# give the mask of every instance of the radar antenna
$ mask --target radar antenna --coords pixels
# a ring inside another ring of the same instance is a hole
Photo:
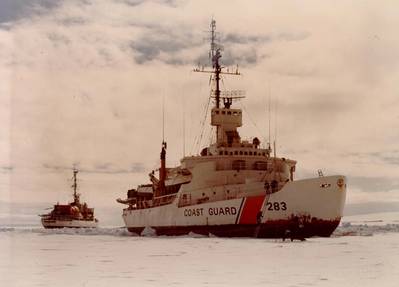
[[[216,43],[216,34],[217,36],[216,27],[216,22],[213,18],[210,25],[211,30],[210,31],[211,34],[210,39],[211,42],[209,56],[211,60],[212,64],[212,70],[206,70],[202,67],[195,68],[193,72],[211,73],[211,78],[215,83],[215,89],[211,91],[215,99],[215,107],[220,109],[220,101],[222,97],[226,108],[229,108],[232,102],[233,98],[240,98],[238,97],[233,97],[229,96],[221,97],[220,84],[221,76],[222,74],[233,75],[240,75],[240,72],[238,70],[238,65],[234,72],[227,71],[227,72],[221,70],[226,67],[221,66],[220,61],[221,56],[222,46]]]

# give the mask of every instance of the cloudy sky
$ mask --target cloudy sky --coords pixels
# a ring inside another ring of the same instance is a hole
[[[0,202],[49,202],[68,200],[70,169],[74,164],[82,170],[80,185],[85,198],[93,205],[114,205],[115,198],[124,196],[126,190],[146,181],[148,172],[157,167],[162,137],[162,101],[165,100],[165,135],[168,142],[168,165],[177,165],[183,153],[195,154],[210,141],[209,117],[201,137],[202,124],[209,96],[208,75],[191,72],[195,66],[208,64],[208,31],[211,18],[216,18],[219,39],[224,48],[222,60],[226,66],[238,64],[243,76],[223,79],[223,90],[239,89],[246,91],[246,99],[237,105],[244,109],[244,126],[239,130],[244,138],[259,137],[264,143],[268,136],[268,96],[272,103],[272,138],[277,138],[277,155],[298,160],[296,175],[300,178],[316,176],[319,168],[327,175],[342,174],[349,178],[348,203],[387,208],[399,207],[399,39],[397,32],[399,25],[399,4],[395,1],[238,1],[44,0],[0,0]]]

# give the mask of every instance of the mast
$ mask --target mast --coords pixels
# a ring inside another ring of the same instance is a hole
[[[209,56],[212,62],[212,70],[204,70],[204,68],[195,68],[194,72],[210,73],[215,85],[215,89],[211,91],[213,95],[212,95],[215,99],[215,108],[220,109],[220,99],[223,98],[226,106],[228,108],[233,98],[238,98],[240,97],[224,96],[221,95],[220,86],[221,74],[234,75],[241,75],[237,68],[234,72],[222,71],[225,67],[221,66],[220,62],[222,46],[216,43],[216,34],[217,36],[216,27],[216,20],[212,19],[210,27],[211,27],[210,34],[211,32],[210,41],[211,41],[210,46]],[[240,94],[240,91],[236,91]]]
[[[159,182],[158,189],[159,187],[158,194],[155,196],[160,196],[164,195],[165,188],[166,172],[166,152],[167,144],[164,140],[162,143],[162,147],[160,155],[161,162],[161,166],[159,170]]]
[[[215,100],[215,105],[213,109],[219,110],[220,109],[229,109],[233,101],[240,98],[243,98],[242,93],[244,91],[225,91],[221,92],[220,85],[221,75],[225,74],[228,75],[242,75],[238,72],[238,66],[235,71],[231,72],[227,69],[227,71],[223,71],[224,67],[220,63],[221,56],[222,46],[215,42],[217,41],[216,37],[217,35],[216,28],[216,22],[213,18],[210,25],[210,46],[209,57],[212,63],[212,70],[204,70],[204,68],[198,68],[194,69],[194,72],[209,73],[211,74],[211,79],[214,84],[214,89],[211,90],[211,95]],[[224,133],[219,125],[216,125],[216,140],[218,143],[220,136]],[[220,106],[221,99],[223,99],[224,108],[221,108]]]
[[[73,183],[72,187],[74,191],[74,195],[73,193],[74,199],[74,203],[79,203],[79,194],[77,192],[77,175],[78,171],[75,167],[73,170]]]
[[[210,54],[211,56],[212,66],[214,70],[216,90],[215,88],[215,107],[218,108],[220,107],[220,77],[221,69],[222,69],[220,65],[219,60],[221,58],[221,54],[220,52],[221,48],[216,44],[216,22],[213,18],[210,25],[211,29],[211,49]]]
[[[165,111],[164,113],[165,107],[164,98],[163,96],[162,109],[162,119],[163,123],[162,134],[162,146],[160,155],[161,165],[160,169],[159,170],[159,183],[155,196],[160,196],[164,195],[165,191],[166,170],[166,154],[167,144],[164,137],[165,121]]]

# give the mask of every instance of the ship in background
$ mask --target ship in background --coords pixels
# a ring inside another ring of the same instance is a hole
[[[89,208],[86,202],[80,202],[80,195],[77,191],[77,176],[78,170],[73,168],[73,202],[66,204],[61,204],[57,203],[53,208],[51,212],[47,214],[40,215],[42,224],[46,228],[95,228],[98,224],[98,220],[94,216],[94,208]]]
[[[346,179],[343,175],[323,176],[320,172],[317,178],[297,180],[294,177],[296,166],[296,160],[276,156],[275,146],[272,153],[270,142],[266,148],[261,147],[260,140],[256,137],[251,140],[241,139],[238,129],[242,124],[242,110],[233,106],[233,102],[244,97],[233,93],[225,92],[220,90],[221,75],[239,75],[238,71],[230,72],[221,65],[221,49],[215,42],[216,22],[212,19],[211,28],[211,45],[210,56],[212,63],[212,70],[197,69],[194,71],[212,74],[214,106],[211,110],[211,125],[216,128],[216,141],[202,150],[199,156],[186,156],[181,159],[181,165],[173,168],[166,167],[166,156],[167,144],[163,140],[160,157],[161,162],[158,175],[153,170],[149,175],[151,183],[142,185],[128,191],[126,199],[118,199],[117,202],[128,205],[123,210],[122,217],[129,232],[140,234],[147,228],[159,235],[182,235],[190,233],[228,237],[244,237],[279,238],[288,236],[302,238],[314,236],[329,237],[339,224],[343,213],[346,195]]]

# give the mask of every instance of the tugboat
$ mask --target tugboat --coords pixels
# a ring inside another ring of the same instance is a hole
[[[166,157],[167,143],[163,140],[161,149],[159,175],[152,171],[149,175],[151,183],[142,185],[128,191],[126,199],[117,199],[117,202],[127,205],[123,210],[122,217],[128,230],[139,235],[148,231],[157,235],[182,235],[191,233],[229,237],[281,238],[302,239],[314,236],[329,237],[339,224],[343,213],[346,195],[346,178],[342,175],[325,176],[320,172],[317,178],[294,180],[296,161],[283,157],[277,157],[274,143],[273,154],[270,142],[262,149],[259,138],[255,137],[251,140],[242,139],[237,129],[242,126],[242,109],[232,107],[233,102],[244,97],[236,93],[220,90],[221,75],[239,75],[238,71],[231,72],[223,67],[220,62],[222,49],[215,43],[216,23],[213,19],[211,25],[211,42],[210,57],[212,61],[212,70],[197,69],[193,71],[210,73],[214,85],[211,95],[214,100],[214,106],[211,110],[211,125],[216,128],[216,140],[209,146],[203,148],[199,155],[185,157],[181,159],[181,165],[173,168],[166,168]]]
[[[89,208],[86,202],[82,203],[80,201],[80,195],[77,191],[77,176],[78,170],[73,168],[73,183],[72,187],[74,192],[73,197],[74,201],[64,205],[60,204],[56,204],[51,212],[47,214],[40,215],[42,224],[46,228],[95,228],[98,224],[98,220],[94,216],[94,208]]]

